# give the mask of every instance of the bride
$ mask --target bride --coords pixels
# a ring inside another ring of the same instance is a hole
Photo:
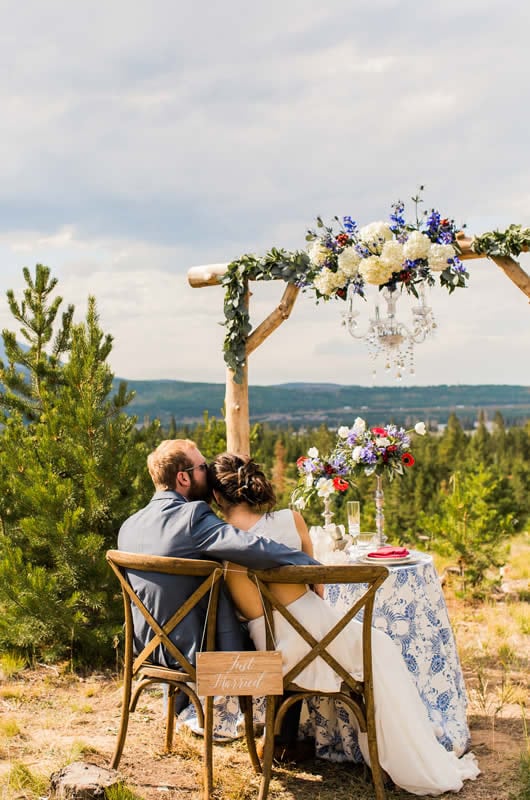
[[[372,629],[374,700],[380,764],[397,786],[413,794],[437,794],[462,789],[464,779],[475,779],[479,772],[475,757],[470,753],[460,758],[445,749],[436,738],[433,726],[399,652],[390,638],[380,630]],[[274,540],[312,555],[312,544],[302,515],[289,509],[271,512],[275,504],[274,490],[259,465],[250,459],[230,454],[221,454],[210,466],[210,478],[214,498],[227,520],[236,527]],[[271,584],[271,591],[318,640],[338,621],[337,613],[315,592],[301,585]],[[262,604],[257,587],[247,576],[245,567],[229,562],[226,571],[227,583],[238,610],[248,621],[250,635],[257,649],[265,649],[265,629]],[[329,648],[333,656],[357,679],[362,679],[362,625],[353,620]],[[276,646],[282,653],[284,675],[307,651],[308,646],[280,614],[274,611]],[[317,657],[296,678],[296,683],[304,688],[328,692],[338,690],[342,681],[326,662]],[[366,734],[358,733],[359,743],[364,759],[369,763]]]

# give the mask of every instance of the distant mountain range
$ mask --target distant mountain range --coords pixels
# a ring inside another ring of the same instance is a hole
[[[363,416],[373,425],[391,420],[399,424],[409,425],[421,419],[440,424],[446,423],[450,414],[454,412],[463,423],[472,424],[482,410],[489,421],[498,410],[508,424],[515,424],[530,417],[530,387],[511,385],[445,385],[421,387],[365,387],[315,383],[289,383],[271,386],[252,386],[248,389],[251,421],[282,425],[346,424],[356,416]],[[166,425],[173,417],[178,424],[193,424],[202,420],[204,412],[218,418],[222,417],[225,389],[224,384],[187,382],[166,380],[144,381],[131,380],[126,383],[137,394],[128,409],[142,421],[146,418],[158,418]]]
[[[455,413],[464,424],[472,425],[482,410],[490,421],[498,410],[508,424],[516,424],[530,418],[530,387],[517,385],[444,385],[421,387],[365,387],[306,382],[281,384],[272,386],[252,386],[248,389],[251,421],[282,425],[347,424],[357,416],[363,416],[372,425],[392,420],[398,424],[410,425],[420,419],[440,424],[446,423],[450,414]],[[225,385],[218,383],[206,383],[165,380],[130,380],[117,378],[116,383],[123,379],[136,394],[128,409],[141,423],[146,419],[160,419],[165,426],[173,419],[180,425],[201,422],[205,411],[210,417],[223,417]],[[0,337],[0,358],[5,358]]]

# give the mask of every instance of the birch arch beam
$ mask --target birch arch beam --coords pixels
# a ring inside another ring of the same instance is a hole
[[[280,301],[270,314],[254,329],[246,336],[245,360],[241,370],[241,382],[234,381],[234,371],[228,367],[226,371],[225,415],[227,442],[227,451],[250,455],[250,423],[248,389],[248,357],[260,345],[289,317],[300,290],[296,285],[287,284]],[[461,260],[490,258],[525,295],[530,300],[530,277],[512,256],[478,253],[473,250],[474,237],[468,237],[460,232],[457,237]],[[220,285],[229,265],[223,263],[193,267],[188,270],[188,281],[191,287],[196,288]],[[248,309],[251,294],[246,280],[244,289]],[[528,247],[524,246],[520,250],[528,252]]]

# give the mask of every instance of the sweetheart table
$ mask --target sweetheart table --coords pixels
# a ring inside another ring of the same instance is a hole
[[[390,637],[401,654],[431,720],[438,740],[448,751],[452,750],[459,756],[469,748],[470,736],[466,717],[467,697],[461,667],[442,589],[431,556],[412,550],[410,563],[388,565],[389,576],[376,593],[372,624]],[[315,736],[318,756],[334,760],[361,760],[361,755],[343,712],[331,708],[332,703],[325,698],[316,698],[308,703],[309,716],[304,723],[304,734]],[[343,612],[363,593],[363,585],[346,584],[326,586],[326,601]]]

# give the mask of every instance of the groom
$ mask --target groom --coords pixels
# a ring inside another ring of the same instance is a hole
[[[211,498],[206,461],[192,440],[163,440],[147,459],[148,468],[156,490],[150,503],[123,522],[118,537],[118,548],[123,551],[170,557],[230,561],[256,569],[266,569],[286,565],[306,565],[319,563],[306,554],[270,540],[235,528],[218,518],[208,504]],[[177,605],[184,603],[197,586],[198,578],[193,586],[171,575],[151,574],[148,579],[131,573],[128,578],[148,609],[156,609],[159,617],[169,616]],[[248,635],[239,621],[229,594],[223,585],[220,595],[217,622],[217,649],[226,651],[254,649]],[[200,648],[206,612],[204,607],[202,619],[186,617],[169,636],[191,662],[195,664],[195,654]],[[138,653],[149,641],[149,625],[133,605],[135,649]],[[166,651],[161,652],[160,661],[163,666],[175,667],[175,663]],[[285,733],[290,745],[296,738],[296,731]]]

